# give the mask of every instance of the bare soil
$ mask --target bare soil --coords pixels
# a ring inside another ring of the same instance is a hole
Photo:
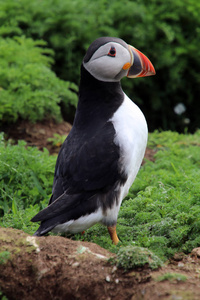
[[[35,146],[42,150],[43,148],[47,148],[51,154],[55,154],[59,152],[61,144],[57,143],[55,146],[49,139],[53,138],[55,134],[58,134],[67,137],[72,127],[71,123],[65,122],[57,123],[53,120],[45,120],[40,122],[34,123],[30,123],[29,121],[21,120],[14,124],[4,125],[0,130],[5,133],[5,139],[12,139],[15,143],[19,140],[25,140],[28,146]],[[150,149],[146,149],[145,158],[153,161],[154,159],[155,150]]]
[[[6,139],[12,139],[15,143],[19,140],[24,140],[27,142],[27,146],[37,146],[41,151],[44,147],[49,150],[50,154],[58,153],[61,145],[60,143],[54,144],[48,139],[54,138],[55,134],[61,135],[65,135],[67,137],[70,131],[72,126],[70,123],[66,122],[57,123],[53,120],[45,120],[40,122],[34,123],[30,123],[29,121],[21,120],[14,124],[4,125],[0,130],[4,132]]]
[[[109,263],[108,260],[113,254],[95,244],[86,242],[78,242],[62,237],[56,236],[41,237],[39,238],[31,237],[19,230],[7,228],[0,228],[0,253],[7,251],[11,254],[8,260],[3,260],[0,254],[0,290],[6,295],[9,300],[30,300],[50,299],[59,300],[84,299],[99,300],[130,300],[200,300],[200,248],[194,249],[192,253],[188,255],[178,253],[160,269],[153,271],[146,266],[140,269],[125,271],[117,268]],[[26,140],[29,146],[36,146],[41,150],[45,147],[49,148],[50,153],[58,153],[61,145],[53,145],[47,140],[56,133],[62,135],[67,135],[71,129],[71,125],[65,122],[58,124],[52,121],[47,121],[34,124],[25,121],[21,121],[14,125],[2,129],[6,134],[7,138],[11,138],[16,141],[20,139]],[[169,273],[177,273],[187,276],[185,281],[179,279],[158,281],[159,276]],[[146,150],[145,158],[153,161],[155,152],[150,149]]]
[[[180,254],[170,261],[164,266],[158,270],[153,271],[146,267],[126,272],[109,263],[108,259],[115,255],[93,243],[73,241],[63,237],[58,236],[38,237],[32,237],[19,230],[8,228],[0,228],[0,253],[7,251],[11,254],[9,258],[0,264],[0,283],[1,291],[6,295],[9,300],[27,299],[28,300],[52,299],[57,300],[67,299],[112,300],[110,299],[120,300],[124,299],[131,300],[138,300],[142,299],[146,300],[169,299],[175,300],[188,299],[195,300],[200,299],[200,284],[199,277],[200,267],[199,248],[193,253],[187,256]],[[177,273],[185,275],[187,277],[186,281],[176,280],[171,281],[167,280],[160,282],[157,281],[159,276],[167,273]]]

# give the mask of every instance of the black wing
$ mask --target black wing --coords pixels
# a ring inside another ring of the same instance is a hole
[[[104,126],[92,135],[87,136],[83,135],[75,129],[72,129],[68,137],[64,143],[59,154],[56,165],[53,189],[53,194],[48,207],[37,214],[31,221],[45,221],[51,228],[50,230],[58,224],[66,222],[71,219],[76,219],[83,215],[96,210],[99,199],[99,194],[104,195],[109,194],[116,183],[125,179],[123,174],[121,174],[119,166],[120,152],[119,146],[114,143],[115,131],[113,124],[111,122],[107,122]],[[107,201],[113,201],[111,193],[109,199],[101,198]],[[107,206],[111,206],[110,202]],[[102,205],[106,205],[104,202]]]

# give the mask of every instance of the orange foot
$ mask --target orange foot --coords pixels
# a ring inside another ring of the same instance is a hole
[[[117,245],[119,241],[116,230],[116,225],[107,227],[108,229],[108,231],[110,235],[112,242],[116,245]]]

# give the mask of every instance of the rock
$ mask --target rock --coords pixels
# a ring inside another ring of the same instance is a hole
[[[194,248],[191,253],[192,256],[197,256],[199,259],[200,255],[200,247],[196,248]]]

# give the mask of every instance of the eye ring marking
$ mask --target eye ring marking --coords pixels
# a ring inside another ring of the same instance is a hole
[[[115,47],[112,46],[109,51],[107,55],[113,57],[117,56],[116,55],[116,51]]]

